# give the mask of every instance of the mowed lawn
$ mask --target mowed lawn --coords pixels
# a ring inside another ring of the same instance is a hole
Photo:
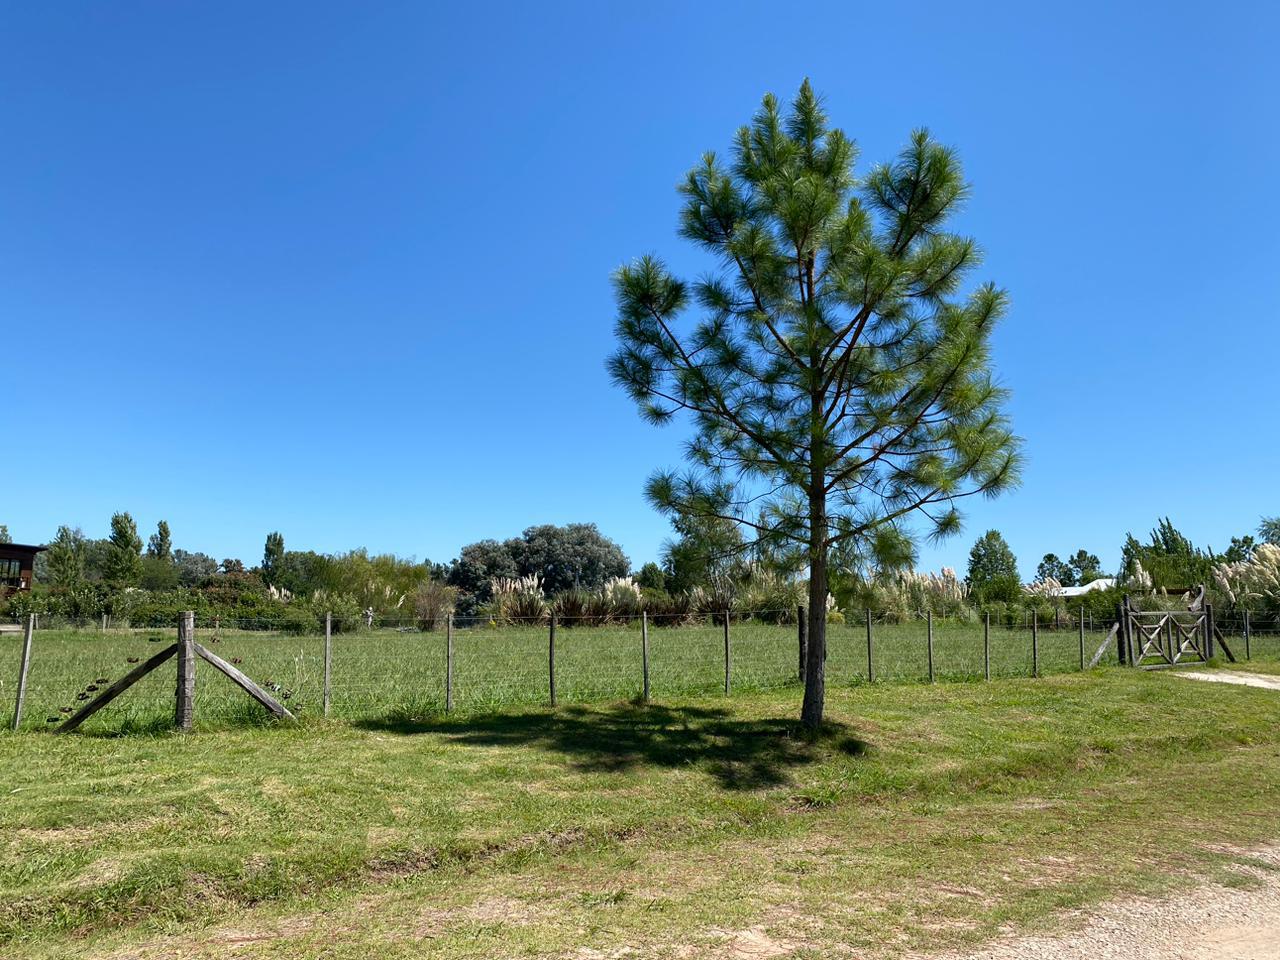
[[[0,737],[0,957],[117,957],[497,957],[884,956],[978,941],[1007,928],[1044,926],[1063,908],[1175,884],[1248,860],[1248,844],[1280,839],[1280,694],[1113,668],[1078,674],[972,683],[832,685],[829,731],[815,742],[798,735],[798,687],[735,696],[532,708],[490,714],[217,728],[191,734],[53,735],[38,731]]]

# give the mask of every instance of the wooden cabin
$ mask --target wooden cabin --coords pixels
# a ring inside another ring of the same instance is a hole
[[[32,585],[35,556],[47,548],[40,546],[0,543],[0,597],[21,591],[29,591]]]

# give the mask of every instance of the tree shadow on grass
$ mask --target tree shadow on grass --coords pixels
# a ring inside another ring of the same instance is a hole
[[[645,766],[671,768],[696,767],[716,778],[725,789],[749,790],[789,783],[788,770],[819,761],[834,751],[858,757],[870,746],[851,734],[845,725],[828,722],[817,735],[807,732],[795,720],[735,718],[728,710],[718,708],[625,704],[602,707],[571,706],[550,712],[544,710],[459,718],[409,718],[392,716],[357,723],[360,728],[406,735],[435,734],[468,746],[532,747],[567,755],[577,769],[588,772],[624,772]]]

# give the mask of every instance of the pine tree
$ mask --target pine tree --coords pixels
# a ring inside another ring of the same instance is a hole
[[[147,557],[167,562],[171,562],[173,558],[170,529],[166,521],[160,520],[157,526],[157,532],[150,537],[147,549]]]
[[[1076,581],[1073,571],[1069,564],[1063,561],[1055,554],[1050,553],[1044,556],[1037,568],[1036,575],[1036,581],[1042,581],[1051,578],[1063,586],[1074,586]]]
[[[825,691],[824,661],[829,552],[852,539],[872,549],[880,536],[900,547],[913,519],[934,539],[955,533],[962,524],[956,501],[975,494],[994,495],[1016,481],[1020,447],[1001,408],[1004,396],[990,373],[989,337],[1008,304],[1006,293],[989,283],[960,296],[961,281],[980,260],[976,242],[944,229],[968,193],[956,154],[919,130],[895,162],[873,168],[860,182],[854,176],[855,144],[829,121],[807,80],[785,116],[772,94],[738,135],[728,164],[709,152],[684,180],[680,234],[719,259],[721,272],[692,284],[675,277],[660,260],[648,255],[615,273],[618,348],[608,364],[613,377],[636,401],[644,418],[659,425],[688,412],[697,432],[688,447],[689,472],[657,472],[646,485],[650,502],[668,515],[735,520],[764,543],[802,547],[809,569],[809,641],[802,720],[811,729],[822,723]]]
[[[970,551],[966,581],[969,585],[973,598],[979,603],[998,601],[1010,602],[1016,600],[1021,593],[1021,585],[1015,556],[1004,537],[996,530],[989,530],[976,541]]]
[[[9,544],[13,542],[7,526],[8,525],[0,524],[0,544]]]
[[[125,588],[137,586],[141,578],[142,570],[142,542],[137,532],[136,523],[128,512],[113,514],[111,521],[111,532],[104,567],[104,578],[111,585],[117,588]]]

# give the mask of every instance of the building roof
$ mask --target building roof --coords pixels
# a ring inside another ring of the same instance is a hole
[[[13,543],[0,543],[0,552],[9,551],[20,553],[28,553],[33,554],[45,551],[49,548],[44,546],[19,544]]]
[[[1080,586],[1064,587],[1058,592],[1058,596],[1065,597],[1073,597],[1097,590],[1104,590],[1115,586],[1116,582],[1115,578],[1100,578],[1094,580],[1087,584]]]

